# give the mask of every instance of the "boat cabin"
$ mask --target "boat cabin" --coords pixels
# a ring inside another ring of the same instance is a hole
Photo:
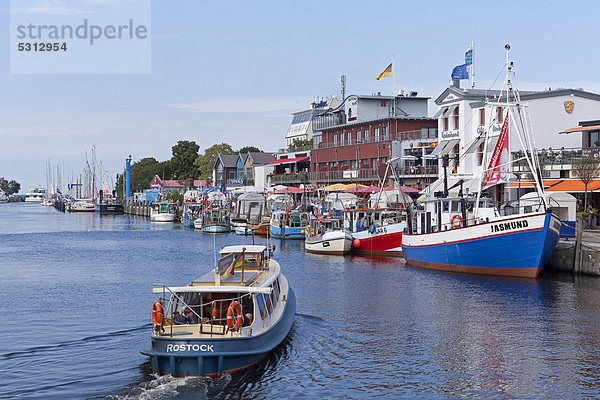
[[[405,220],[405,217],[402,212],[396,210],[380,209],[374,209],[368,208],[366,209],[349,209],[344,212],[344,227],[350,232],[358,232],[366,230],[373,226],[382,227],[387,225],[399,223]]]
[[[310,217],[309,213],[305,212],[291,211],[292,212],[280,211],[276,211],[272,213],[271,222],[272,224],[278,227],[302,228],[310,224]]]
[[[215,335],[232,336],[250,336],[268,328],[272,322],[277,320],[282,308],[277,306],[282,301],[279,263],[271,259],[272,250],[263,245],[239,245],[222,248],[216,268],[182,287],[169,287],[162,285],[154,288],[153,293],[161,294],[164,307],[164,323],[157,335],[193,337],[211,337]],[[190,323],[180,323],[177,319],[187,310],[191,310]]]
[[[152,212],[156,213],[157,214],[171,214],[175,213],[175,203],[158,202],[153,204],[152,205]]]
[[[336,218],[320,218],[311,220],[311,236],[322,235],[326,232],[332,231],[339,230],[343,229],[343,220]]]
[[[477,199],[474,197],[457,197],[453,198],[433,199],[424,201],[421,205],[411,211],[410,222],[408,225],[409,232],[415,234],[437,232],[453,229],[485,222],[499,216],[497,209],[491,205],[491,200],[486,198],[480,198],[476,217],[474,214]]]

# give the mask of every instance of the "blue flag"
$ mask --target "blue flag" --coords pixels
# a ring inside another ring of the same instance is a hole
[[[470,48],[465,54],[465,65],[468,65],[466,66],[472,65],[473,52],[473,48]]]
[[[463,64],[455,67],[452,72],[451,76],[452,80],[468,79],[469,77],[467,69],[467,64]]]

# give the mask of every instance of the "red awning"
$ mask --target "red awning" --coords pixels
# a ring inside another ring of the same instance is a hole
[[[559,132],[559,134],[565,134],[578,132],[582,132],[596,130],[600,130],[600,125],[594,125],[590,126],[582,126],[574,128],[572,128]]]
[[[553,186],[546,190],[546,192],[558,192],[581,193],[585,193],[585,187],[584,183],[580,180],[574,179],[566,179],[563,181]],[[587,188],[588,192],[600,189],[600,180],[596,179],[589,182]]]
[[[274,161],[266,165],[276,165],[283,164],[294,163],[308,159],[310,157],[297,157],[299,158],[282,159]]]

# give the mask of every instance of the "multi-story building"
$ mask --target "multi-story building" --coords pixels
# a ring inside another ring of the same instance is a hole
[[[314,134],[313,121],[315,117],[329,110],[337,108],[342,102],[334,96],[330,98],[313,102],[308,109],[293,113],[293,117],[286,135],[286,146],[289,147],[293,145],[295,140],[308,140],[312,139]]]
[[[366,183],[374,183],[379,181],[385,172],[385,163],[392,157],[392,142],[409,140],[428,141],[436,140],[436,121],[428,116],[427,105],[428,97],[419,97],[416,91],[407,96],[384,96],[380,94],[368,96],[351,95],[338,107],[319,114],[313,120],[313,128],[316,132],[313,139],[314,146],[311,152],[311,166],[310,181],[318,184],[355,181]],[[410,170],[410,163],[407,163],[408,170],[413,176],[412,183],[416,185],[418,180],[427,176],[436,176],[437,170],[423,168]],[[417,157],[423,167],[427,166],[422,159]],[[409,159],[416,165],[414,155]]]
[[[213,168],[213,181],[215,186],[221,186],[222,184],[226,187],[247,186],[265,187],[266,177],[272,170],[272,168],[265,167],[275,159],[275,153],[253,152],[248,153],[233,155],[219,154],[216,159]]]
[[[448,155],[450,160],[448,168],[448,182],[450,187],[462,180],[465,191],[477,192],[480,172],[484,157],[483,134],[488,126],[494,134],[500,131],[503,121],[505,110],[501,107],[491,109],[485,106],[487,101],[499,101],[502,94],[499,90],[490,90],[462,88],[456,83],[443,91],[434,102],[440,107],[435,116],[438,128],[438,144],[431,156],[437,156],[440,167],[438,179],[427,190],[428,195],[442,190],[443,184],[442,156]],[[579,121],[596,117],[600,108],[600,95],[579,89],[564,89],[552,90],[542,91],[520,91],[521,103],[527,107],[535,144],[545,152],[554,149],[582,147],[582,138],[574,135],[558,134],[573,126]],[[518,156],[518,151],[522,150],[515,133],[510,130],[509,147],[514,159]],[[498,200],[512,200],[509,196],[505,196],[503,185],[497,185],[493,194]],[[547,169],[544,177],[551,178],[565,177],[566,171]],[[511,171],[516,173],[525,172],[519,166],[513,166]],[[492,151],[493,146],[488,146],[488,151]]]

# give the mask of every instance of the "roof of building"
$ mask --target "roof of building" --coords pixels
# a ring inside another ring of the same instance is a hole
[[[256,152],[255,152],[248,153],[252,160],[254,165],[268,164],[268,163],[272,162],[275,158],[275,153]]]
[[[347,97],[356,97],[360,99],[386,100],[390,100],[394,99],[394,98],[394,96],[387,96],[378,94],[375,94],[371,95],[352,95]],[[397,99],[405,100],[403,99],[419,99],[421,100],[426,99],[430,99],[430,97],[421,96],[417,96],[403,95],[402,96],[399,95],[395,97]]]
[[[239,154],[227,155],[229,154],[219,154],[216,159],[215,162],[215,167],[217,162],[220,159],[224,166],[225,167],[236,167]]]
[[[431,122],[437,121],[437,119],[430,117],[401,116],[397,116],[395,117],[388,117],[369,120],[365,120],[343,124],[335,125],[330,127],[319,129],[318,132],[323,131],[327,131],[341,128],[342,127],[351,127],[360,125],[365,124],[369,124],[391,120],[414,121],[433,121]]]
[[[439,105],[444,103],[444,99],[450,94],[454,95],[461,100],[477,100],[482,102],[486,99],[491,99],[500,96],[502,92],[499,90],[492,90],[472,88],[458,88],[453,86],[449,86],[435,99],[435,103]],[[521,100],[526,100],[557,97],[571,95],[600,101],[600,94],[590,92],[579,89],[565,88],[567,89],[560,89],[541,91],[526,91],[520,90],[519,93]],[[472,103],[471,107],[483,106],[483,103]],[[455,98],[448,102],[455,102]]]

